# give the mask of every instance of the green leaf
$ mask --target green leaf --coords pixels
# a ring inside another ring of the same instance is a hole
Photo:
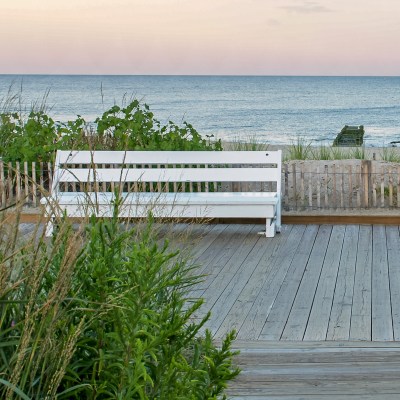
[[[20,396],[21,399],[26,400],[31,400],[31,398],[26,395],[23,391],[14,385],[7,381],[1,378],[0,379],[0,383],[11,389],[11,390],[19,396]]]

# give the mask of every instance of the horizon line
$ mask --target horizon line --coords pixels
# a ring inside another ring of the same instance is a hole
[[[320,75],[302,74],[298,75],[292,74],[243,74],[118,74],[80,73],[0,73],[0,76],[94,76],[92,77],[101,76],[105,76],[116,77],[120,76],[155,77],[303,77],[340,78],[398,78],[400,75]]]

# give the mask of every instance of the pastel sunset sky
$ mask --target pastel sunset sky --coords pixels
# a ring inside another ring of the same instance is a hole
[[[159,0],[0,0],[0,44],[1,52],[0,73],[20,74],[24,73],[63,74],[216,74],[261,75],[400,75],[400,0]]]

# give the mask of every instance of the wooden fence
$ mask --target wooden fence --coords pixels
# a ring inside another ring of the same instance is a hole
[[[285,210],[329,210],[346,209],[353,210],[357,209],[400,208],[400,164],[363,160],[344,160],[342,161],[319,161],[289,162],[284,164],[282,181],[284,201],[283,206]]]
[[[288,211],[327,210],[392,209],[400,208],[400,164],[379,162],[381,161],[342,160],[338,161],[291,161],[283,163],[282,180],[283,210]],[[0,205],[2,209],[21,202],[27,207],[38,207],[41,197],[47,193],[51,185],[53,167],[51,163],[36,162],[6,163],[0,161]],[[233,184],[233,186],[223,186],[218,190],[246,190],[244,186]],[[209,190],[207,185],[190,185],[190,190],[205,191]],[[82,184],[75,185],[68,190],[82,190]],[[265,186],[260,185],[259,190],[265,190]]]

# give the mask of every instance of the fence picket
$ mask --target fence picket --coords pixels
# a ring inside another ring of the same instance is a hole
[[[328,165],[325,165],[325,179],[324,184],[325,202],[325,208],[327,208],[329,207],[328,194]]]
[[[29,175],[28,164],[26,161],[23,163],[24,175],[24,187],[25,201],[28,202],[29,202]]]
[[[362,179],[361,178],[361,169],[360,165],[356,165],[356,177],[357,195],[357,208],[361,208],[361,190],[362,192],[361,183]]]
[[[284,197],[284,201],[287,207],[288,207],[289,203],[289,176],[288,165],[286,162],[284,165],[284,186],[285,190]]]
[[[397,169],[397,207],[400,208],[400,166],[398,166]]]
[[[39,193],[41,194],[43,193],[44,185],[44,166],[43,162],[40,162],[40,189]]]
[[[292,181],[293,185],[292,186],[294,203],[295,205],[295,209],[297,210],[298,201],[297,200],[297,185],[296,168],[296,164],[294,163],[292,163]]]
[[[16,200],[18,204],[21,200],[21,184],[20,167],[20,163],[18,162],[16,162],[15,174],[16,178],[15,182],[16,186]]]
[[[301,207],[304,207],[305,205],[305,194],[304,175],[304,164],[302,161],[300,169],[300,191]]]
[[[333,197],[332,195],[333,207],[335,209],[337,209],[337,182],[336,169],[336,165],[334,164],[332,165],[333,183]]]
[[[349,202],[348,204],[350,209],[354,208],[353,207],[353,188],[352,169],[352,165],[349,165],[348,168],[348,191],[349,195],[348,200],[349,198]]]
[[[2,207],[6,207],[6,191],[5,180],[4,169],[4,165],[3,161],[0,161],[0,191],[1,205]]]
[[[309,205],[311,211],[313,204],[313,195],[312,178],[312,174],[309,167],[308,178],[308,182],[309,194],[308,192],[309,201],[308,205]]]
[[[7,180],[8,192],[8,203],[5,204],[8,205],[12,204],[13,198],[13,185],[12,168],[12,164],[10,161],[8,164]]]
[[[37,205],[37,196],[36,177],[36,162],[32,162],[32,170],[31,174],[32,180],[32,202],[34,207],[38,206]]]
[[[389,180],[389,207],[393,207],[393,179],[392,170],[390,167],[388,172]]]
[[[381,170],[381,175],[380,177],[381,183],[380,187],[381,191],[381,207],[383,208],[385,205],[385,195],[384,197],[385,182],[384,169],[382,165]]]
[[[340,199],[341,208],[343,209],[345,208],[344,201],[344,191],[345,193],[344,186],[344,165],[341,165],[340,168],[341,172],[340,173],[341,184]]]
[[[320,168],[321,167],[317,166],[317,208],[320,209],[321,207],[321,183]]]
[[[48,189],[49,193],[51,191],[53,179],[52,174],[52,165],[49,161],[48,164],[48,171],[47,169],[48,175]]]

